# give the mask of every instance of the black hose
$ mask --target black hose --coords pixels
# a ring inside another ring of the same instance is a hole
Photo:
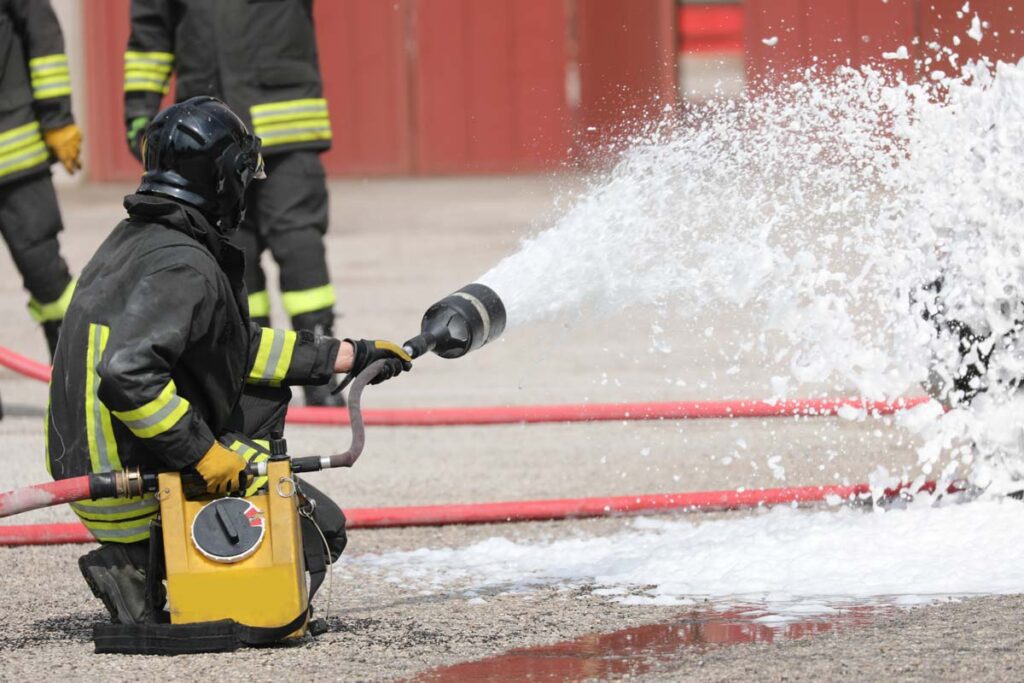
[[[319,458],[321,462],[321,468],[351,467],[359,458],[365,445],[365,427],[361,409],[361,399],[363,390],[380,372],[388,361],[380,360],[372,363],[352,380],[347,400],[352,436],[352,440],[348,449],[341,453]]]

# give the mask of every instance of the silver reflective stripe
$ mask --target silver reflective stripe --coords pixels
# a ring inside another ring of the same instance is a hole
[[[143,520],[137,520],[141,523],[112,529],[106,528],[96,528],[85,521],[85,525],[97,540],[109,540],[124,539],[143,534],[148,534],[150,523],[150,517]]]
[[[168,403],[155,413],[147,417],[134,420],[121,420],[125,425],[134,432],[135,432],[155,426],[169,416],[181,403],[183,399],[179,395],[175,393]]]
[[[274,378],[274,375],[284,347],[286,334],[274,329],[271,348],[264,370],[261,377],[261,381],[271,382]]]
[[[297,124],[290,128],[282,130],[266,131],[261,131],[257,124],[256,129],[262,139],[268,139],[272,140],[276,138],[289,137],[298,134],[303,134],[330,133],[330,127],[329,123],[317,123],[306,125]]]
[[[252,116],[254,122],[266,117],[273,117],[296,113],[312,113],[314,114],[325,113],[327,110],[326,102],[322,104],[316,104],[302,105],[284,108],[275,108],[264,111],[254,112]]]
[[[10,147],[16,147],[18,143],[31,138],[41,139],[38,128],[30,128],[24,132],[0,142],[0,150]]]
[[[108,446],[105,435],[102,414],[103,405],[98,396],[100,380],[97,369],[102,358],[102,327],[98,325],[92,325],[91,330],[93,337],[92,341],[93,355],[90,365],[91,369],[94,374],[92,391],[93,395],[93,415],[92,415],[97,452],[101,472],[109,472],[113,470],[109,459]]]
[[[39,155],[45,152],[45,148],[39,147],[41,148],[34,148],[30,151],[14,157],[1,163],[0,164],[0,172],[1,172],[8,168]]]

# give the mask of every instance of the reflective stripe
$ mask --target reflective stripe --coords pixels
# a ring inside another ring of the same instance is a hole
[[[107,498],[95,500],[75,502],[70,504],[74,511],[83,519],[94,521],[114,521],[133,520],[143,515],[153,515],[159,510],[159,503],[153,494],[147,494],[142,499],[129,499]]]
[[[30,76],[34,99],[43,99],[67,95],[71,93],[71,84],[67,56],[63,54],[54,54],[46,56],[38,57],[29,60]]]
[[[170,75],[173,70],[174,55],[170,53],[160,52],[147,52],[125,51],[124,56],[124,91],[129,92],[156,92],[165,95],[169,90]]]
[[[66,67],[68,63],[67,55],[63,53],[54,53],[54,54],[32,58],[29,61],[29,67],[32,72],[50,67],[62,65]]]
[[[190,406],[189,402],[177,394],[173,379],[163,388],[158,396],[154,399],[136,409],[125,411],[113,411],[114,415],[139,438],[152,438],[164,433],[175,426],[187,412]]]
[[[39,133],[40,127],[38,121],[34,121],[4,132],[0,134],[0,152],[16,142],[27,138],[42,139]]]
[[[332,307],[336,302],[334,287],[330,284],[320,286],[305,290],[282,292],[282,301],[285,311],[292,317],[302,314],[325,309]]]
[[[32,318],[38,323],[57,321],[62,320],[70,304],[77,282],[76,280],[72,279],[58,299],[48,303],[42,303],[33,297],[29,301],[28,306],[29,312]]]
[[[261,451],[240,441],[236,440],[227,448],[239,454],[249,463],[258,463],[267,461],[270,453]],[[250,496],[255,495],[259,490],[264,487],[269,479],[265,476],[261,476],[255,478],[246,490],[245,495]]]
[[[39,142],[23,153],[11,157],[0,156],[0,176],[6,175],[42,164],[48,164],[49,160],[49,152],[43,143]]]
[[[150,523],[156,513],[135,520],[125,521],[114,521],[108,522],[82,519],[83,523],[97,540],[107,542],[131,543],[146,540],[150,535]]]
[[[152,52],[126,51],[124,55],[125,62],[138,62],[151,64],[166,65],[169,70],[172,66],[174,61],[174,57],[173,53],[165,52]]]
[[[50,158],[50,154],[43,141],[38,122],[34,121],[4,132],[0,134],[0,177],[39,165],[48,165]]]
[[[250,317],[267,317],[270,313],[270,301],[268,291],[263,291],[255,292],[248,295],[248,304]]]
[[[308,98],[303,99],[254,105],[250,110],[254,132],[261,140],[264,147],[305,141],[330,140],[332,136],[327,103],[324,98]]]
[[[86,425],[92,472],[107,472],[121,469],[116,442],[114,438],[110,414],[98,397],[98,391],[100,380],[97,369],[109,336],[109,327],[92,323],[89,327],[89,334],[87,348],[86,377]]]
[[[297,338],[296,332],[280,330],[269,328],[262,328],[260,341],[255,361],[248,377],[249,383],[265,384],[277,387],[286,376],[290,365]]]
[[[48,391],[47,403],[44,413],[44,460],[47,472],[52,477],[52,467],[50,458],[49,441],[49,432],[50,408],[51,402]]]

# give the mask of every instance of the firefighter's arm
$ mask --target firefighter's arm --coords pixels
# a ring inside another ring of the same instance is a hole
[[[335,364],[341,342],[331,337],[319,335],[307,330],[295,331],[265,328],[250,322],[250,355],[246,381],[251,384],[276,386],[287,385],[314,385],[327,383],[335,371]]]
[[[216,296],[204,275],[186,265],[178,264],[148,275],[140,281],[130,296],[116,326],[112,326],[97,369],[100,379],[97,395],[114,417],[147,446],[147,450],[163,465],[176,469],[182,469],[199,461],[210,449],[214,441],[212,430],[185,397],[179,394],[171,376],[178,360],[190,345],[191,335],[202,336],[210,328]]]
[[[174,29],[170,0],[131,0],[131,30],[124,58],[124,105],[127,139],[130,149],[136,157],[140,157],[139,145],[141,136],[149,122],[160,108],[162,98],[169,90],[170,79],[174,68]]]
[[[25,49],[35,113],[47,146],[71,174],[80,168],[81,132],[75,124],[71,108],[71,86],[69,66],[60,25],[49,0],[13,0],[10,5],[10,12]]]

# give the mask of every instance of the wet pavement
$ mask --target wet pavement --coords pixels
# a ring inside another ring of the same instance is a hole
[[[881,615],[892,612],[893,607],[859,606],[826,615],[788,619],[784,622],[766,617],[758,610],[736,610],[717,612],[698,610],[668,622],[641,626],[600,634],[592,634],[552,645],[515,649],[494,657],[431,670],[409,680],[419,683],[456,681],[477,682],[522,681],[574,681],[615,679],[643,674],[671,665],[672,661],[714,648],[741,644],[768,644],[780,641],[800,639],[872,624]]]

